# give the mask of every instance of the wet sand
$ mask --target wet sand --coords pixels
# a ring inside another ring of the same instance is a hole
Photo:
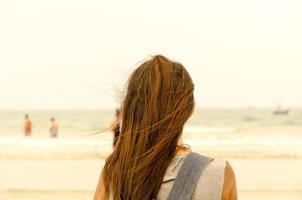
[[[0,160],[0,199],[11,200],[29,200],[33,199],[46,200],[56,199],[57,200],[87,200],[92,199],[93,193],[97,183],[100,171],[104,162],[102,159],[95,159],[91,160]],[[302,159],[231,159],[229,161],[233,167],[236,174],[239,199],[252,200],[256,199],[269,200],[298,200],[302,199]]]

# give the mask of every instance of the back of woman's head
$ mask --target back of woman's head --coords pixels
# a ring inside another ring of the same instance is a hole
[[[103,173],[106,194],[111,194],[115,200],[127,200],[134,199],[145,200],[155,199],[159,190],[166,170],[168,166],[175,154],[178,141],[182,133],[183,127],[185,123],[192,114],[194,107],[194,98],[193,94],[194,86],[191,77],[185,69],[180,63],[174,62],[161,55],[157,55],[151,59],[141,64],[131,75],[128,83],[127,92],[122,107],[122,124],[121,133],[116,148],[106,161]]]

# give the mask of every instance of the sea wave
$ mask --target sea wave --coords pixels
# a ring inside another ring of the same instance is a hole
[[[105,158],[112,152],[112,136],[111,132],[106,135],[90,137],[70,138],[47,139],[35,138],[17,138],[13,139],[5,138],[0,138],[0,159],[67,159],[92,159]],[[284,139],[273,140],[270,138],[254,138],[250,137],[226,138],[221,138],[217,136],[195,138],[184,138],[184,143],[191,146],[192,150],[200,153],[222,158],[298,158],[302,158],[302,139],[293,140],[289,139]]]

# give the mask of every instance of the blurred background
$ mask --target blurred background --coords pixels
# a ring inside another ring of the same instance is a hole
[[[91,199],[105,158],[112,150],[113,135],[109,128],[115,117],[115,110],[121,104],[128,76],[141,61],[155,54],[162,54],[183,64],[191,74],[195,85],[196,110],[184,129],[185,142],[195,151],[224,160],[229,160],[236,174],[239,199],[288,200],[302,199],[302,40],[302,2],[289,0],[265,0],[169,1],[137,1],[55,0],[51,1],[31,0],[0,0],[0,199],[11,200],[26,200],[33,199],[46,200]]]

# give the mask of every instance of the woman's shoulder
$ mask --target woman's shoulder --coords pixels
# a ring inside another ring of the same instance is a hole
[[[237,191],[236,186],[235,175],[233,170],[230,164],[227,160],[217,159],[213,159],[204,170],[200,177],[197,185],[194,192],[192,199],[200,199],[219,200],[223,199],[224,200],[237,200]]]
[[[193,199],[203,199],[220,200],[222,195],[224,184],[224,177],[225,171],[228,165],[228,162],[224,160],[212,158],[208,165],[204,169],[198,181],[195,189],[193,195]],[[171,162],[167,170],[163,180],[163,184],[160,192],[160,196],[165,197],[170,190],[185,159],[189,154],[191,152],[185,152],[180,154],[177,154]],[[198,154],[205,158],[209,158],[210,157],[202,154]],[[164,199],[166,198],[161,198]]]
[[[224,179],[224,174],[225,170],[228,165],[228,162],[225,160],[214,158],[213,158],[209,156],[197,153],[195,153],[207,159],[208,158],[210,158],[211,161],[208,164],[204,169],[200,177],[200,180],[203,180],[202,179],[206,181],[206,180],[213,181],[217,183],[219,181],[223,181]],[[209,180],[210,179],[212,180]]]

